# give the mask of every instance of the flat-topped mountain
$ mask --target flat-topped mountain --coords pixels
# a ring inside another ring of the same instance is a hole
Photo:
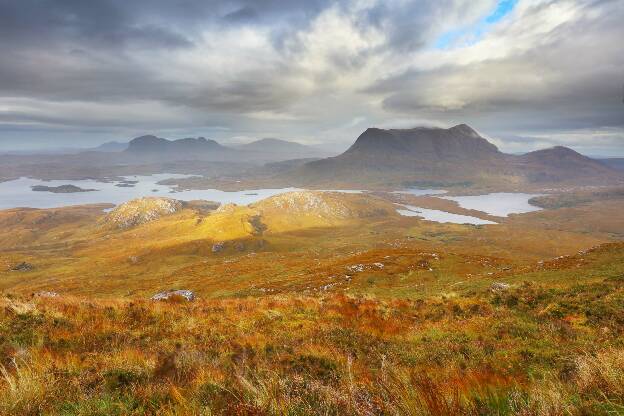
[[[444,182],[475,181],[485,174],[504,171],[506,156],[469,126],[463,124],[448,129],[427,127],[419,127],[411,129],[389,129],[369,128],[357,138],[356,142],[346,151],[338,156],[308,163],[293,174],[305,184],[324,183],[346,183],[353,182],[365,185],[372,184],[400,183],[408,181],[440,181]]]
[[[616,170],[565,147],[558,147],[532,152],[519,156],[502,153],[495,146],[465,123],[449,128],[420,127],[409,129],[389,129],[369,128],[359,136],[353,145],[341,155],[308,163],[290,173],[303,184],[330,184],[345,183],[369,185],[415,182],[426,183],[471,183],[489,186],[555,183],[596,184],[623,181],[624,175]]]
[[[456,159],[487,158],[501,155],[496,146],[490,143],[467,125],[463,124],[447,129],[422,127],[410,129],[393,129],[387,130],[375,128],[370,128],[360,135],[356,141],[343,155],[347,157],[354,155],[361,157],[376,156],[387,154],[402,158],[414,158],[424,160]]]

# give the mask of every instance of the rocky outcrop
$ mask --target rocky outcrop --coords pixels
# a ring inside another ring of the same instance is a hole
[[[124,229],[150,222],[167,215],[170,215],[180,210],[183,206],[182,202],[174,199],[153,197],[147,197],[145,198],[135,199],[120,205],[108,214],[104,219],[104,224],[117,228]]]
[[[260,212],[276,210],[285,214],[296,215],[314,215],[323,217],[340,218],[348,218],[352,216],[352,211],[344,202],[337,198],[332,197],[329,193],[318,191],[296,191],[282,194],[271,197],[259,202],[255,206]]]

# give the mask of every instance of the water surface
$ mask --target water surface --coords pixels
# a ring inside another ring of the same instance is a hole
[[[529,204],[529,200],[534,197],[542,195],[540,194],[514,193],[493,193],[489,194],[468,196],[441,196],[440,198],[456,201],[463,208],[481,211],[494,216],[506,217],[511,214],[517,214],[531,212],[541,210],[539,207]]]
[[[403,194],[407,194],[417,196],[439,195],[447,193],[449,191],[438,189],[425,189],[413,188],[409,188],[407,189],[398,191],[394,191],[391,193]]]
[[[476,217],[451,213],[439,210],[422,208],[410,205],[401,205],[406,209],[397,209],[398,213],[404,216],[408,216],[419,217],[431,221],[442,223],[469,224],[475,225],[498,224],[495,222],[481,219]]]
[[[239,205],[246,205],[279,194],[300,189],[296,188],[258,189],[230,192],[213,189],[203,190],[186,190],[178,191],[175,186],[159,184],[158,182],[168,179],[186,178],[193,175],[165,174],[154,175],[139,175],[123,177],[122,181],[103,182],[94,180],[54,180],[46,181],[29,178],[21,178],[0,183],[0,209],[6,209],[19,207],[42,208],[53,208],[74,205],[101,203],[120,204],[132,199],[148,196],[156,196],[169,197],[185,201],[194,200],[205,200],[223,203],[235,203]],[[66,184],[71,184],[84,189],[97,189],[90,192],[66,193],[38,192],[32,191],[31,186],[42,185],[53,187]],[[125,181],[138,181],[132,186],[119,186]]]

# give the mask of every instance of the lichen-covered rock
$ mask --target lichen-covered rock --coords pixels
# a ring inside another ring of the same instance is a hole
[[[155,220],[164,216],[172,214],[180,210],[183,206],[182,202],[171,198],[146,197],[132,200],[118,206],[105,217],[104,223],[113,227],[122,229],[129,228]]]
[[[188,290],[174,290],[168,291],[160,292],[151,297],[151,300],[158,301],[163,301],[175,299],[175,298],[184,299],[187,301],[192,301],[195,299],[195,295],[192,291]]]

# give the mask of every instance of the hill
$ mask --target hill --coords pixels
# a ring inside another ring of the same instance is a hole
[[[128,228],[155,220],[163,216],[172,214],[180,210],[183,205],[180,201],[168,198],[148,197],[129,201],[118,206],[105,216],[103,223],[110,226],[122,229]]]
[[[516,157],[514,161],[517,169],[532,183],[554,183],[574,181],[579,184],[601,184],[622,178],[622,174],[607,166],[595,160],[585,156],[569,148],[560,146],[536,151]]]
[[[352,146],[342,154],[338,156],[308,163],[288,174],[305,184],[324,184],[347,183],[366,186],[392,185],[410,183],[437,183],[439,187],[459,183],[502,188],[511,186],[556,184],[600,184],[624,181],[624,175],[598,162],[567,148],[559,147],[533,152],[523,155],[511,155],[500,152],[497,147],[481,136],[465,123],[447,129],[423,127],[408,129],[385,129],[370,128],[360,135]]]

